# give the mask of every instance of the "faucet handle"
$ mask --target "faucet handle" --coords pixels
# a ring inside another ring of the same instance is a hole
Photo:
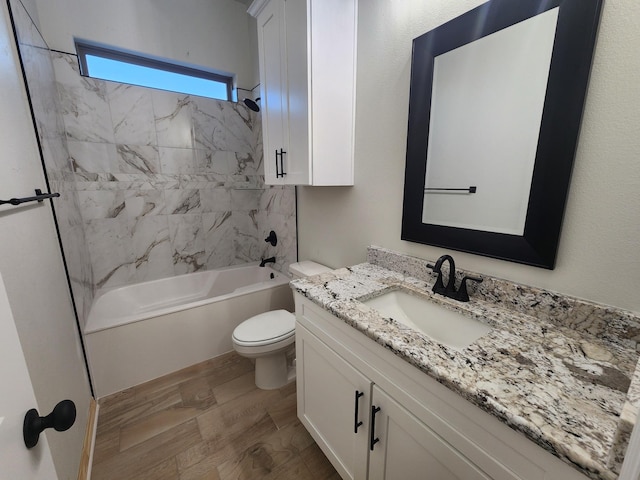
[[[276,231],[271,230],[268,237],[266,239],[265,237],[265,242],[270,243],[271,243],[272,246],[276,246],[277,244],[277,236],[275,232]]]
[[[469,297],[467,289],[467,284],[465,283],[469,280],[480,283],[484,280],[479,277],[464,276],[462,280],[458,291],[456,292],[455,299],[460,301],[467,302],[469,301]]]
[[[426,264],[427,268],[429,268],[433,270],[433,272],[438,274],[437,278],[432,288],[432,292],[437,293],[444,294],[445,290],[446,290],[443,282],[442,273],[439,269],[436,269],[435,265],[431,264]]]

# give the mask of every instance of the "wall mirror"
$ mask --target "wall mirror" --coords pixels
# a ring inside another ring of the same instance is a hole
[[[492,0],[413,40],[413,48],[402,227],[402,239],[553,269],[578,136],[602,4],[602,0]]]

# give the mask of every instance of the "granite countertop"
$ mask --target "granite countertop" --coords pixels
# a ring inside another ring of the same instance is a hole
[[[617,479],[640,402],[640,376],[636,371],[638,353],[627,338],[615,343],[610,335],[597,335],[571,325],[572,315],[566,314],[570,326],[531,313],[531,308],[507,308],[504,302],[496,301],[496,293],[472,292],[470,303],[459,302],[430,292],[434,279],[404,268],[390,269],[370,262],[291,282],[295,290],[468,400],[522,433],[539,445],[594,479]],[[398,288],[478,319],[493,328],[465,349],[456,350],[441,344],[421,333],[380,314],[361,302]],[[561,305],[578,310],[575,304],[558,299],[556,294],[551,310]],[[375,260],[381,249],[369,255]],[[594,321],[588,321],[589,328],[594,329]],[[533,303],[541,303],[541,298],[535,298]]]

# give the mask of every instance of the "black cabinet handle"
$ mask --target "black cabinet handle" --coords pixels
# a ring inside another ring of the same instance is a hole
[[[370,450],[373,451],[374,449],[374,445],[379,442],[379,438],[375,437],[375,416],[381,409],[380,407],[376,407],[372,404],[371,410],[370,433]]]
[[[284,177],[286,174],[284,170],[283,157],[287,152],[285,151],[281,148],[279,152],[277,150],[276,153],[276,177]],[[278,155],[280,158],[280,169],[278,172]]]
[[[357,389],[355,392],[355,398],[354,419],[354,433],[358,433],[358,428],[363,425],[363,422],[358,420],[359,418],[359,398],[363,396],[364,396],[364,392],[359,392]]]
[[[281,149],[281,158],[280,156],[281,162],[281,176],[285,176],[286,174],[286,172],[284,170],[283,158],[284,154],[287,154],[287,152]]]
[[[284,151],[281,147],[280,151],[276,150],[275,151],[276,176],[276,178],[284,177],[286,174],[284,170],[283,156],[288,152]],[[278,156],[280,159],[280,165],[278,165]]]

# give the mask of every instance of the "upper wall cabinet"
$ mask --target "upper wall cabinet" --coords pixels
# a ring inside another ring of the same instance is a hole
[[[354,137],[357,0],[255,0],[247,12],[257,18],[263,130],[265,180],[266,184],[315,185],[354,185]]]

